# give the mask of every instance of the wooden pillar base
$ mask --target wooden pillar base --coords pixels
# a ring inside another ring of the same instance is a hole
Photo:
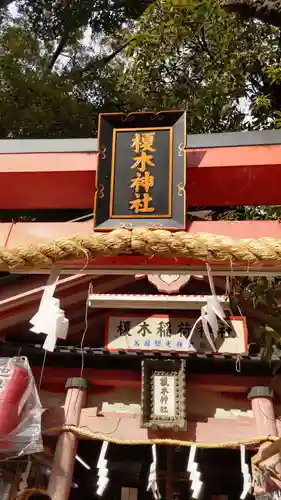
[[[136,488],[132,488],[122,487],[121,492],[121,500],[137,500],[138,495],[138,491]]]
[[[77,447],[77,439],[71,432],[62,432],[58,438],[48,488],[48,493],[50,496],[51,500],[68,500],[70,491]],[[80,378],[70,378],[66,384],[67,394],[64,408],[65,410],[65,425],[79,425],[81,410],[85,406],[87,394],[88,384],[87,380]]]

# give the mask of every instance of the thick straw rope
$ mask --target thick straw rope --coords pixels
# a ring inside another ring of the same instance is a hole
[[[13,248],[0,248],[0,270],[10,270],[24,268],[40,268],[47,267],[58,261],[89,259],[97,257],[115,256],[123,254],[138,254],[150,256],[181,257],[199,259],[205,261],[222,261],[232,263],[236,262],[249,264],[258,263],[281,263],[281,239],[268,238],[235,240],[225,236],[205,233],[190,234],[182,231],[173,233],[169,231],[158,229],[154,230],[138,228],[133,230],[121,229],[106,233],[93,232],[93,235],[77,234],[67,238],[61,238],[48,242],[30,246]]]
[[[131,440],[124,440],[115,438],[107,434],[97,433],[92,432],[90,429],[73,425],[64,425],[60,428],[53,428],[48,430],[47,433],[70,432],[75,435],[78,439],[99,440],[120,445],[150,445],[154,444],[159,445],[167,445],[191,447],[194,443],[199,448],[207,448],[211,449],[220,448],[233,448],[240,447],[240,445],[256,446],[264,442],[273,442],[279,439],[279,437],[271,436],[263,436],[255,437],[245,440],[216,443],[201,443],[190,441],[175,439],[161,439]]]

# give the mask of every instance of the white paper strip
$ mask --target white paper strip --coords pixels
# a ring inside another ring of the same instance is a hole
[[[197,450],[197,446],[195,445],[191,445],[190,449],[188,462],[187,467],[187,471],[190,472],[192,471],[192,466],[195,461],[196,452]]]
[[[208,342],[211,345],[213,352],[217,352],[213,338],[216,340],[218,336],[219,328],[218,318],[226,325],[228,324],[225,320],[225,314],[220,302],[216,294],[210,265],[206,264],[209,283],[212,295],[207,297],[207,304],[201,308],[201,315],[193,327],[189,335],[188,340],[191,342],[196,327],[199,321],[202,323],[204,333]],[[208,329],[210,324],[211,329],[212,330]]]
[[[201,477],[201,473],[199,469],[199,464],[195,461],[197,450],[197,446],[193,444],[190,448],[190,449],[187,467],[187,472],[189,472],[189,478],[191,482],[190,488],[191,492],[191,497],[193,500],[197,500],[200,498],[203,488],[203,482]]]
[[[66,339],[67,334],[68,332],[69,322],[67,318],[65,318],[64,311],[60,309],[60,303],[59,299],[53,297],[58,281],[59,281],[60,271],[58,267],[54,266],[51,270],[50,275],[44,290],[37,313],[31,318],[30,323],[33,325],[30,330],[36,334],[43,333],[47,335],[43,347],[46,351],[54,351],[57,339],[58,338]]]
[[[152,446],[152,462],[150,466],[150,470],[148,478],[148,482],[147,491],[151,490],[153,495],[154,500],[158,500],[161,498],[157,483],[156,471],[157,469],[157,459],[156,446],[154,443]]]
[[[240,496],[240,500],[245,500],[247,496],[251,493],[252,485],[252,479],[251,475],[249,471],[249,467],[246,462],[246,452],[245,445],[240,445],[240,450],[241,470],[243,478],[243,488],[242,492]]]
[[[103,441],[99,457],[97,464],[98,474],[97,487],[98,487],[96,492],[97,496],[102,496],[109,482],[107,465],[108,461],[105,458],[108,446],[108,442]]]

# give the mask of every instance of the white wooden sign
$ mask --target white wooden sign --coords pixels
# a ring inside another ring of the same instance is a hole
[[[138,350],[151,351],[169,351],[174,350],[180,352],[211,352],[212,349],[205,335],[201,322],[199,322],[190,342],[188,337],[195,322],[198,317],[198,313],[193,315],[189,314],[177,316],[176,315],[156,314],[151,315],[140,313],[136,314],[109,314],[107,318],[106,334],[105,339],[105,346],[109,351],[114,352],[119,350],[134,351]],[[247,329],[244,317],[229,317],[227,320],[228,326],[219,321],[219,334],[214,342],[217,348],[216,353],[226,353],[241,354],[247,352],[248,346]]]
[[[153,418],[163,417],[176,418],[176,383],[175,376],[171,375],[165,375],[155,374],[153,380]]]

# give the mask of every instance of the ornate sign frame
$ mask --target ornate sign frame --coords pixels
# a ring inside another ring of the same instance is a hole
[[[180,359],[174,360],[163,360],[147,359],[142,361],[141,401],[141,427],[154,430],[161,429],[170,429],[176,431],[186,431],[187,426],[186,417],[186,362]],[[156,398],[154,383],[155,376],[159,376],[163,377],[172,376],[175,378],[175,415],[172,417],[155,415],[153,410],[155,407],[155,396]]]
[[[99,146],[94,215],[94,231],[109,231],[122,227],[132,229],[137,227],[160,228],[173,231],[186,229],[186,115],[184,111],[164,111],[159,113],[150,112],[140,113],[107,113],[99,115],[98,140]]]

